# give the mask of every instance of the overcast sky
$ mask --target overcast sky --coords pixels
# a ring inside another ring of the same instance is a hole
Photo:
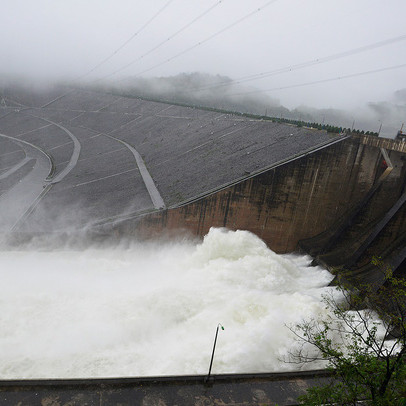
[[[389,100],[395,91],[406,87],[406,66],[371,74],[305,86],[286,88],[307,83],[389,68],[406,63],[406,0],[396,0],[165,0],[1,0],[0,35],[0,75],[21,75],[38,80],[73,79],[89,72],[103,60],[108,60],[85,77],[90,80],[108,76],[110,80],[118,80],[131,75],[166,76],[195,71],[225,75],[237,80],[243,77],[290,67],[392,39],[390,44],[300,69],[292,69],[276,75],[244,83],[262,90],[273,89],[268,94],[290,108],[305,104],[315,107],[353,107],[369,101]]]

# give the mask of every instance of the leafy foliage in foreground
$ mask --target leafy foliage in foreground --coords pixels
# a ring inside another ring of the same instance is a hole
[[[293,330],[304,345],[292,356],[296,362],[306,363],[321,359],[327,361],[329,367],[333,372],[334,378],[328,385],[310,388],[299,400],[306,405],[334,404],[339,405],[406,405],[406,280],[393,277],[391,270],[378,259],[374,259],[373,263],[385,273],[386,281],[382,287],[372,284],[360,286],[349,291],[339,279],[337,290],[340,294],[333,292],[323,300],[331,313],[323,320],[311,320],[298,325]]]

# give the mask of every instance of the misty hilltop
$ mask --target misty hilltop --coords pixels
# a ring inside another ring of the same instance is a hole
[[[0,79],[0,103],[4,103],[3,98],[11,88],[15,98],[19,88],[26,97],[30,91],[37,100],[43,89],[44,97],[48,97],[51,91],[58,95],[62,88],[84,88],[126,96],[148,99],[177,104],[183,104],[195,107],[212,108],[236,112],[329,125],[349,129],[369,131],[376,133],[383,137],[394,138],[406,119],[406,88],[398,89],[386,100],[370,102],[356,108],[346,109],[340,109],[327,106],[323,108],[316,108],[306,104],[302,104],[290,109],[282,105],[278,99],[274,98],[257,88],[243,84],[225,75],[195,72],[191,73],[181,73],[173,76],[159,77],[129,77],[124,80],[111,82],[103,81],[86,82],[60,81],[54,84],[20,78],[11,79],[3,76]],[[33,101],[29,104],[33,106],[42,104]]]
[[[271,109],[280,113],[287,114],[289,110],[281,106],[278,100],[272,98],[264,94],[258,94],[255,88],[242,86],[238,84],[229,77],[222,75],[213,75],[205,73],[195,72],[191,73],[181,73],[177,75],[168,77],[147,78],[139,77],[129,78],[118,83],[103,85],[102,87],[109,90],[118,91],[127,95],[138,96],[150,98],[157,98],[164,101],[189,104],[196,106],[211,107],[245,113],[264,115]],[[254,90],[255,94],[248,94]]]
[[[390,101],[371,102],[357,109],[347,110],[326,107],[321,109],[305,105],[301,105],[293,109],[289,109],[280,104],[279,100],[270,96],[251,86],[245,86],[227,76],[196,72],[191,73],[181,73],[174,76],[150,78],[138,77],[128,78],[119,82],[89,85],[92,88],[117,93],[128,96],[155,99],[167,102],[182,103],[198,107],[209,107],[245,113],[327,124],[347,128],[378,132],[384,137],[393,138],[406,118],[406,89],[400,89],[394,93]]]

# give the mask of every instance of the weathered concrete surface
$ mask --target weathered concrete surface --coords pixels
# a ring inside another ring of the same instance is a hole
[[[384,148],[389,151],[396,151],[406,153],[406,142],[399,140],[386,139],[386,138],[373,137],[366,135],[361,135],[360,137],[361,141],[363,144],[372,146],[380,148]]]
[[[53,380],[39,381],[0,381],[0,405],[9,406],[57,406],[90,406],[121,405],[166,406],[216,405],[220,406],[233,405],[259,405],[263,406],[272,405],[298,405],[297,397],[305,393],[308,387],[327,382],[329,378],[329,374],[323,371],[309,371],[300,373],[236,375],[217,375],[206,384],[204,382],[205,376],[106,379],[88,380],[71,380],[57,381]]]
[[[319,263],[327,265],[332,268],[350,270],[349,278],[363,282],[370,282],[379,276],[380,271],[370,265],[372,256],[380,256],[393,266],[394,271],[400,265],[398,252],[406,243],[406,225],[405,188],[406,182],[405,169],[405,153],[399,152],[399,143],[394,141],[392,146],[387,139],[383,141],[388,148],[389,155],[379,146],[366,148],[363,156],[371,156],[375,152],[378,156],[377,164],[372,178],[373,182],[363,198],[353,203],[344,215],[322,233],[300,243],[300,246],[316,258]],[[372,138],[370,143],[361,138],[361,145],[370,145],[377,142]],[[390,161],[391,168],[386,168],[386,161]],[[389,176],[383,177],[389,169]]]
[[[318,235],[343,218],[351,207],[361,201],[374,184],[381,170],[382,157],[380,149],[364,145],[359,138],[348,139],[288,162],[184,205],[150,215],[116,226],[125,233],[129,233],[137,221],[137,229],[148,235],[165,230],[185,229],[196,235],[204,236],[212,226],[225,227],[232,229],[246,229],[253,232],[265,240],[272,249],[281,253],[295,250],[299,241]],[[391,150],[391,157],[395,163],[394,170],[372,198],[373,203],[363,213],[363,221],[358,223],[358,232],[363,230],[366,224],[372,223],[385,214],[402,194],[406,173],[402,154]],[[398,235],[405,231],[402,219],[395,227]]]

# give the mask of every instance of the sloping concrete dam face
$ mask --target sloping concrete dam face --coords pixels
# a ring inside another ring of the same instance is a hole
[[[230,114],[81,90],[65,89],[38,95],[12,89],[4,94],[5,105],[0,107],[0,211],[7,208],[14,212],[0,222],[0,232],[16,231],[27,233],[61,232],[115,222],[120,219],[133,218],[164,207],[176,207],[230,185],[238,183],[277,164],[334,141],[334,137],[326,132]],[[17,200],[25,204],[16,207]],[[29,181],[28,174],[36,181]]]
[[[351,137],[271,168],[264,172],[179,207],[153,213],[133,222],[127,222],[117,227],[121,232],[130,233],[134,230],[145,235],[155,235],[165,230],[176,230],[183,229],[199,236],[204,236],[212,226],[249,230],[264,239],[271,249],[279,253],[291,252],[297,249],[299,241],[308,239],[329,230],[339,221],[346,218],[351,209],[361,203],[375,186],[376,190],[362,208],[362,219],[358,218],[358,231],[364,231],[379,220],[395,203],[404,191],[405,177],[404,153],[396,142],[386,140],[389,156],[393,166],[389,174],[376,189],[377,181],[387,167],[380,144],[372,145],[368,137]],[[380,249],[381,251],[406,232],[404,211],[400,211],[390,226],[390,230],[380,237]],[[359,235],[355,233],[347,237],[353,242]]]

